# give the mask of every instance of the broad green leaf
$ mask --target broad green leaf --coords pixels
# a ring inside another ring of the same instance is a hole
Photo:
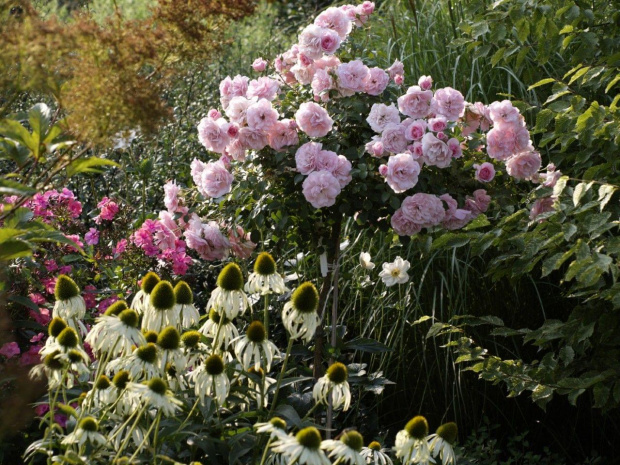
[[[576,81],[578,79],[586,73],[592,67],[587,66],[580,69],[575,73],[573,75],[569,81],[569,85]]]
[[[564,190],[569,179],[569,177],[567,176],[563,176],[558,179],[558,180],[555,185],[553,190],[553,194],[555,197],[559,197]]]
[[[31,255],[32,253],[32,249],[30,244],[20,239],[9,239],[5,241],[0,243],[0,260],[10,260]]]
[[[9,297],[9,300],[20,304],[36,312],[36,313],[40,313],[38,305],[37,305],[28,297],[18,295],[14,295]]]
[[[593,183],[593,182],[588,183],[582,182],[577,185],[574,190],[573,197],[573,203],[575,207],[577,207],[581,199],[586,192],[592,187]]]
[[[602,211],[613,195],[613,194],[617,188],[614,186],[607,184],[603,184],[599,189],[599,195],[598,199],[600,202],[600,210]]]
[[[605,93],[608,93],[611,88],[617,83],[620,81],[620,74],[617,74],[615,78],[607,85],[605,89]]]
[[[108,165],[117,167],[121,165],[111,160],[104,159],[96,157],[91,157],[89,158],[79,159],[72,162],[66,169],[68,176],[72,176],[79,173],[101,173],[102,171],[96,168]]]
[[[556,79],[552,78],[545,78],[528,87],[528,91],[540,86],[548,84],[554,82],[556,82]]]
[[[36,190],[30,187],[13,180],[7,179],[0,179],[0,195],[14,195],[23,196],[35,194]]]
[[[380,342],[369,338],[358,337],[344,344],[343,349],[350,350],[358,350],[363,352],[374,353],[378,353],[387,352],[393,350]]]

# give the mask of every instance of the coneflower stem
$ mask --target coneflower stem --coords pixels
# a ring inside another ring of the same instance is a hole
[[[283,361],[282,367],[278,378],[274,395],[271,408],[269,412],[268,418],[271,418],[276,405],[277,401],[282,380],[284,376],[286,369],[287,364],[292,348],[294,340],[291,336],[289,339],[285,357]]]

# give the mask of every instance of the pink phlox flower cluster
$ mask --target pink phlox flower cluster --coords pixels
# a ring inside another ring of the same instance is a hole
[[[3,345],[0,349],[0,355],[4,356],[7,360],[12,358],[20,354],[20,349],[17,343],[18,342],[8,342]]]
[[[63,188],[61,193],[54,189],[44,192],[35,194],[31,199],[24,203],[24,207],[29,208],[33,211],[34,216],[48,222],[54,218],[67,215],[71,218],[78,218],[82,211],[82,204],[76,198],[73,192],[67,188]],[[11,204],[16,202],[18,198],[15,196],[5,198],[4,202]]]
[[[100,210],[99,215],[95,217],[95,221],[98,225],[104,220],[110,221],[114,219],[119,210],[118,204],[106,196],[101,199],[97,206]]]
[[[99,242],[99,231],[95,228],[91,227],[84,237],[85,242],[89,245],[97,245]]]

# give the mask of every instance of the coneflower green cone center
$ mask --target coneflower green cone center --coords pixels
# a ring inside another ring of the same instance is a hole
[[[177,304],[185,305],[189,305],[193,303],[193,294],[191,289],[188,284],[184,281],[179,281],[174,288],[174,292]]]
[[[138,326],[139,321],[139,317],[136,311],[132,309],[126,309],[121,312],[118,317],[125,325],[134,328]]]
[[[97,389],[102,390],[106,389],[110,387],[110,381],[108,377],[104,375],[101,375],[97,381],[96,380],[95,387]]]
[[[380,443],[376,441],[372,441],[368,446],[368,448],[372,450],[377,451],[381,450],[381,445]]]
[[[444,424],[439,427],[436,432],[438,436],[439,436],[451,444],[455,444],[458,434],[458,429],[457,424],[453,422],[448,423]]]
[[[138,358],[143,361],[147,363],[151,363],[151,364],[155,362],[157,358],[157,349],[154,343],[148,343],[147,344],[138,348],[136,352]]]
[[[76,347],[79,341],[78,336],[75,330],[71,327],[67,327],[61,331],[57,338],[58,343],[63,346],[71,348]]]
[[[425,438],[428,434],[429,428],[428,423],[425,417],[421,416],[417,416],[412,419],[406,424],[405,429],[410,436],[417,439],[421,439]]]
[[[144,332],[144,336],[147,343],[157,343],[158,337],[158,335],[156,331],[151,330]]]
[[[299,444],[307,448],[312,449],[319,449],[321,444],[321,436],[318,430],[314,427],[308,427],[301,430],[296,434],[296,438]]]
[[[213,354],[207,358],[205,362],[205,366],[207,373],[213,376],[220,375],[224,370],[224,364],[222,359],[218,354]]]
[[[58,276],[55,286],[55,299],[58,301],[63,301],[68,300],[79,295],[79,288],[75,282],[68,276],[63,274]]]
[[[243,288],[244,282],[242,272],[240,268],[237,264],[233,263],[229,263],[223,268],[218,277],[217,282],[217,286],[225,290],[229,291],[240,290]]]
[[[179,333],[175,327],[169,326],[161,331],[158,336],[157,343],[159,346],[166,350],[173,350],[178,348],[180,343],[180,337]]]
[[[154,288],[150,295],[150,300],[151,304],[155,309],[160,311],[169,310],[173,308],[176,302],[175,299],[174,290],[170,282],[166,281],[160,281]]]
[[[57,338],[60,334],[67,326],[66,322],[62,319],[58,317],[54,317],[49,324],[48,331],[49,336]]]
[[[115,302],[108,307],[105,312],[104,315],[111,316],[117,316],[122,312],[127,309],[128,309],[128,307],[127,303],[123,300],[118,300],[120,301]]]
[[[307,282],[300,285],[292,294],[292,301],[294,308],[303,313],[310,313],[315,312],[318,306],[319,296],[317,289],[311,282]]]
[[[130,380],[130,376],[129,372],[125,370],[121,370],[114,376],[112,381],[116,388],[120,390],[125,389],[125,388]]]
[[[43,361],[46,367],[52,370],[59,370],[63,368],[63,364],[56,357],[59,353],[60,352],[56,351],[50,354],[49,354],[45,357]]]
[[[160,282],[160,278],[156,273],[152,272],[148,272],[142,279],[141,287],[142,291],[146,293],[146,294],[150,294],[156,285]]]
[[[335,384],[339,384],[345,382],[348,378],[348,373],[347,369],[345,365],[339,362],[334,362],[328,369],[326,374],[329,380]]]
[[[277,428],[281,430],[286,430],[286,423],[284,420],[279,417],[274,417],[268,422],[272,425]]]
[[[342,442],[352,449],[359,452],[363,446],[363,437],[359,432],[355,431],[349,431],[342,434],[341,439]]]
[[[222,317],[216,310],[212,308],[209,312],[209,317],[214,323],[219,324]],[[232,321],[225,317],[223,317],[222,323],[223,325],[228,323]]]
[[[79,428],[85,431],[91,432],[95,432],[98,430],[98,426],[97,422],[94,418],[90,417],[86,417],[81,420],[79,424]]]
[[[83,354],[76,350],[70,350],[68,353],[68,357],[71,363],[76,363],[83,362],[84,360]]]
[[[181,337],[181,339],[184,345],[189,348],[196,348],[201,339],[201,333],[197,331],[189,331],[184,333]]]
[[[266,333],[264,325],[259,321],[253,321],[249,326],[246,332],[246,334],[249,340],[255,343],[260,343],[264,341],[266,337]]]
[[[271,255],[267,252],[261,252],[258,256],[255,262],[254,267],[254,272],[260,275],[267,276],[272,275],[276,273],[276,265],[275,261]]]
[[[165,395],[167,388],[167,386],[165,382],[160,378],[153,378],[147,384],[150,390],[160,395]]]

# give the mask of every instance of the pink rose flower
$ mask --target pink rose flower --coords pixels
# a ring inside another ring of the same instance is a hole
[[[430,90],[432,86],[433,81],[431,77],[423,75],[419,78],[418,82],[418,86],[423,90]]]
[[[396,75],[394,78],[394,83],[399,86],[403,85],[404,81],[404,76],[402,75]]]
[[[474,132],[479,128],[485,132],[489,129],[491,122],[488,108],[482,102],[475,102],[477,103],[467,105],[465,109],[464,120],[465,125],[463,126],[462,133],[465,137]]]
[[[451,153],[452,158],[458,158],[462,157],[462,149],[461,144],[459,140],[455,138],[450,138],[446,143]]]
[[[37,312],[29,308],[29,317],[38,323],[42,325],[47,325],[51,319],[50,314],[50,310],[43,307],[39,307],[39,311]]]
[[[0,355],[4,356],[7,360],[10,359],[15,356],[20,354],[20,349],[17,343],[15,342],[8,342],[3,345],[0,349]]]
[[[432,111],[437,115],[442,115],[451,121],[456,121],[463,115],[465,107],[465,101],[463,95],[458,91],[450,87],[446,87],[436,91],[432,103]]]
[[[333,54],[340,45],[341,39],[337,32],[333,30],[315,25],[314,24],[306,27],[299,36],[299,52],[314,60],[319,58],[324,54]]]
[[[233,176],[227,171],[222,162],[218,161],[205,164],[195,158],[191,166],[202,164],[201,168],[195,171],[199,175],[193,177],[194,182],[199,192],[206,197],[214,198],[218,198],[230,192],[233,179]]]
[[[180,187],[176,183],[175,181],[168,181],[164,186],[164,203],[167,209],[172,212],[176,212],[179,208],[179,202],[178,195],[180,191]]]
[[[315,171],[322,171],[324,170],[333,173],[336,169],[338,165],[338,156],[335,152],[326,150],[320,150],[317,154],[315,158]]]
[[[386,88],[389,82],[389,75],[382,69],[377,67],[369,68],[369,72],[366,76],[363,81],[363,91],[370,95],[376,96],[381,94]]]
[[[436,132],[440,132],[444,131],[447,127],[447,120],[444,116],[440,115],[438,115],[438,116],[434,118],[430,118],[428,121],[428,127],[431,131]]]
[[[290,125],[290,120],[284,119],[276,122],[269,132],[268,134],[269,146],[276,150],[280,150],[286,146],[297,145],[299,142],[298,134],[296,129]]]
[[[403,153],[389,157],[385,174],[380,173],[386,177],[386,181],[395,193],[401,193],[413,187],[417,184],[419,175],[421,168],[418,162],[414,159],[412,155],[408,153]]]
[[[393,229],[398,235],[403,236],[409,236],[414,235],[420,232],[422,228],[422,226],[411,219],[411,218],[404,214],[403,210],[400,208],[391,216],[391,225]]]
[[[407,140],[405,136],[405,130],[401,124],[388,124],[384,129],[381,136],[382,145],[385,150],[394,153],[400,153],[405,151],[407,146]]]
[[[307,176],[302,185],[302,192],[307,201],[315,208],[329,207],[335,204],[336,198],[341,191],[340,182],[329,171],[314,171]]]
[[[316,17],[314,21],[315,25],[324,28],[330,29],[336,32],[341,40],[345,39],[351,31],[352,27],[351,19],[339,8],[331,7],[325,10]]]
[[[529,216],[530,220],[534,220],[538,216],[544,213],[556,210],[555,209],[554,206],[555,199],[552,195],[548,197],[540,198],[535,201],[530,211]]]
[[[308,65],[304,65],[303,63],[299,62],[291,68],[291,71],[294,75],[297,82],[304,85],[311,84],[315,74],[316,70],[313,63],[311,63]]]
[[[230,249],[230,243],[222,234],[217,224],[213,220],[205,225],[201,220],[194,212],[188,223],[188,227],[184,233],[187,246],[197,252],[200,257],[206,260],[220,260],[226,257]]]
[[[561,171],[557,170],[554,164],[550,164],[546,167],[547,173],[541,173],[540,176],[543,181],[542,184],[545,187],[553,187],[556,185],[557,181],[562,175]]]
[[[246,98],[243,96],[239,96],[231,99],[229,104],[225,112],[231,122],[237,123],[238,125],[242,126],[246,124],[246,118],[247,110],[252,104],[256,102],[256,99],[251,100]]]
[[[440,168],[445,168],[450,165],[452,158],[452,153],[447,144],[440,140],[431,133],[429,132],[424,135],[421,142],[422,144],[422,152],[425,163],[431,166],[436,166]]]
[[[405,132],[405,136],[407,140],[414,140],[416,141],[422,139],[422,138],[426,132],[427,124],[424,120],[419,119],[412,122],[406,127]]]
[[[336,74],[338,77],[339,86],[344,89],[348,89],[355,92],[360,92],[364,90],[364,79],[369,75],[369,70],[367,66],[365,66],[361,60],[354,60],[347,63],[340,64],[336,70]]]
[[[122,239],[117,242],[117,243],[113,249],[114,256],[115,255],[121,255],[126,250],[128,243],[127,239]]]
[[[421,141],[415,141],[412,145],[408,147],[414,156],[416,156],[424,161],[423,158],[423,145]]]
[[[418,86],[413,86],[408,89],[406,94],[398,98],[397,101],[400,112],[414,119],[424,118],[429,114],[433,95],[432,91],[428,90],[423,90]]]
[[[251,255],[257,244],[253,243],[250,239],[250,234],[245,232],[241,226],[236,226],[236,228],[230,228],[228,231],[228,238],[233,255],[242,259],[248,259]]]
[[[99,240],[99,231],[95,228],[90,228],[88,232],[86,233],[84,237],[86,244],[90,245],[94,245],[98,244]]]
[[[317,169],[317,160],[319,152],[322,150],[322,144],[313,142],[308,142],[298,148],[295,155],[296,167],[299,172],[304,175],[308,175]]]
[[[247,127],[243,127],[239,130],[239,134],[238,138],[240,142],[241,146],[244,150],[250,149],[255,150],[260,150],[268,145],[268,137],[267,132],[263,131],[259,129],[254,129]]]
[[[328,72],[323,69],[317,69],[315,73],[311,82],[311,87],[313,91],[315,99],[318,97],[323,101],[329,100],[329,96],[327,92],[332,88],[334,84],[332,79]]]
[[[333,121],[325,109],[313,102],[306,102],[301,104],[295,115],[295,119],[300,129],[310,137],[322,137],[328,134],[332,130]]]
[[[272,102],[276,97],[280,88],[280,83],[277,81],[268,77],[264,76],[250,82],[247,93],[247,97],[250,99],[254,97],[261,99],[266,99]]]
[[[38,293],[31,293],[30,295],[29,293],[29,298],[37,305],[41,305],[45,303],[46,301],[45,297],[42,294]]]
[[[210,109],[207,114],[208,117],[214,120],[216,120],[223,116],[221,114],[217,109]]]
[[[229,143],[230,137],[227,132],[227,122],[222,118],[215,120],[207,117],[201,120],[197,128],[200,142],[206,149],[218,153],[223,153],[227,144]]]
[[[509,100],[504,100],[500,102],[494,102],[489,105],[488,110],[489,116],[494,125],[502,124],[515,125],[519,125],[521,117],[519,110],[515,107],[512,104]]]
[[[472,214],[469,210],[463,209],[458,209],[458,205],[455,199],[448,194],[444,194],[439,198],[447,204],[448,208],[445,213],[444,219],[442,222],[442,227],[448,230],[453,230],[460,229],[466,225],[472,218]]]
[[[388,124],[400,124],[400,115],[393,103],[389,106],[383,104],[373,104],[370,112],[366,120],[374,131],[381,134]]]
[[[352,167],[351,162],[343,155],[338,155],[338,162],[336,168],[332,172],[332,173],[339,183],[342,190],[352,179],[351,173]]]
[[[475,179],[481,182],[487,183],[493,181],[495,174],[495,170],[494,165],[488,162],[486,162],[481,165],[475,164],[472,166],[476,169]]]
[[[539,153],[535,151],[525,151],[527,152],[522,152],[515,155],[506,160],[506,168],[509,175],[519,180],[525,180],[529,179],[537,173],[541,166],[542,161]]]
[[[279,114],[273,107],[270,101],[261,98],[259,101],[249,106],[246,113],[247,126],[253,129],[268,132],[275,124],[278,120]]]
[[[365,145],[365,151],[374,157],[379,158],[383,156],[385,152],[383,145],[379,136],[374,136],[372,140]]]
[[[487,152],[490,157],[499,160],[505,160],[517,153],[527,150],[530,145],[530,138],[529,131],[524,126],[512,125],[496,125],[487,135]]]
[[[361,4],[357,5],[356,10],[357,13],[364,16],[368,16],[374,12],[375,6],[374,2],[369,1],[365,1]]]
[[[468,210],[472,212],[472,217],[475,217],[482,213],[486,212],[490,204],[491,198],[484,189],[479,189],[473,192],[474,197],[467,197],[465,202],[464,209]]]
[[[404,66],[402,62],[397,59],[396,59],[392,65],[386,70],[390,78],[394,80],[396,76],[403,76],[404,74]]]
[[[267,65],[267,61],[262,58],[258,58],[256,59],[255,59],[251,66],[252,66],[253,70],[257,72],[261,72],[265,70]]]
[[[418,193],[404,199],[401,205],[401,209],[404,215],[408,217],[412,221],[423,227],[427,228],[438,225],[445,218],[445,212],[442,201],[434,195],[422,193]]]

